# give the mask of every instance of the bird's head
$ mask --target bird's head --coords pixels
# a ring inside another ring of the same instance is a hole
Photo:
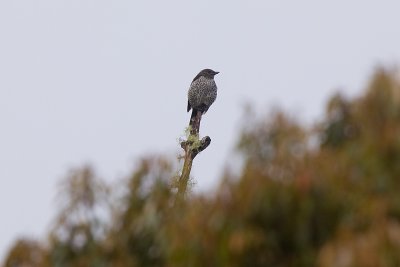
[[[212,69],[205,69],[200,72],[203,75],[201,76],[209,77],[213,77],[220,72],[213,71]]]
[[[199,77],[201,76],[212,79],[212,77],[213,79],[215,75],[219,73],[219,72],[214,71],[210,69],[204,69],[196,76]]]

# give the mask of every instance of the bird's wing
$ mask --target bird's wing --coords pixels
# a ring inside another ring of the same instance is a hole
[[[191,106],[188,100],[187,111],[188,113],[191,109]]]

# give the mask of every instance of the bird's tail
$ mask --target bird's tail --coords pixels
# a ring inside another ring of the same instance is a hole
[[[193,108],[192,111],[189,124],[192,129],[193,129],[194,125],[195,125],[195,121],[197,114],[198,110]]]
[[[203,112],[199,109],[193,109],[192,112],[189,125],[190,125],[190,129],[191,135],[197,135],[199,134],[199,130],[200,126],[201,117],[203,114]]]
[[[203,104],[202,104],[196,108],[192,108],[192,111],[189,125],[191,126],[192,132],[197,132],[198,135],[198,133],[200,125],[201,116],[206,113],[208,109],[207,105]],[[199,118],[196,117],[199,116]]]

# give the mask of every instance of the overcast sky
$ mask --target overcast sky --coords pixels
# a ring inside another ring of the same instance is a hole
[[[193,173],[197,182],[195,190],[208,190],[216,184],[235,142],[244,103],[249,101],[261,112],[276,104],[311,122],[322,113],[325,102],[335,89],[342,89],[349,96],[359,93],[377,64],[393,65],[400,63],[400,1],[339,0],[331,1],[235,1],[231,0],[211,1],[54,0],[0,0],[0,255],[1,259],[13,240],[22,235],[43,239],[56,210],[54,203],[57,182],[66,175],[68,169],[88,163],[93,164],[100,175],[111,182],[128,174],[140,156],[151,154],[180,152],[177,140],[182,134],[190,116],[186,113],[187,90],[193,77],[203,68],[211,68],[217,71],[218,98],[202,120],[201,135],[211,135],[212,141],[210,147],[195,159]]]

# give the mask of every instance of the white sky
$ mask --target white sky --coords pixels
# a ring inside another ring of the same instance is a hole
[[[212,138],[211,146],[195,159],[193,173],[197,180],[196,190],[207,190],[216,184],[236,140],[243,103],[250,101],[262,112],[277,104],[309,121],[318,117],[322,112],[325,102],[335,89],[342,88],[349,95],[355,95],[362,89],[376,64],[398,64],[400,60],[400,1],[337,1],[236,1],[230,0],[208,1],[56,0],[0,1],[0,261],[13,240],[22,235],[43,239],[56,210],[54,203],[56,183],[66,174],[69,168],[91,162],[101,175],[111,182],[126,175],[140,156],[155,153],[174,153],[180,151],[177,140],[188,123],[189,116],[186,112],[188,86],[195,75],[203,68],[210,68],[222,72],[215,77],[219,88],[217,100],[203,119],[201,133]]]

